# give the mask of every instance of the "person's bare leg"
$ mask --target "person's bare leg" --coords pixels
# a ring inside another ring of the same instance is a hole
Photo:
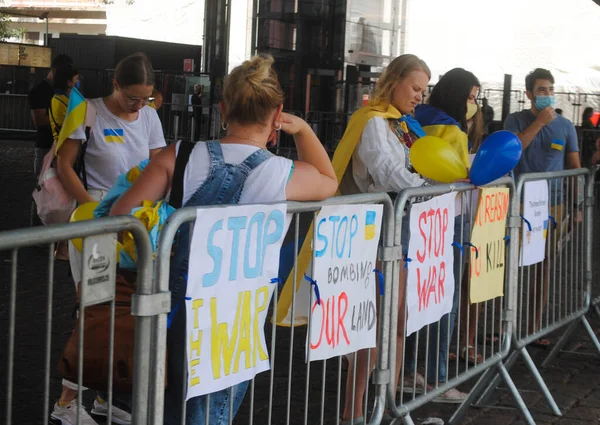
[[[403,267],[401,267],[400,272],[399,286],[398,305],[399,306],[397,327],[396,342],[396,366],[394,386],[393,388],[397,388],[399,381],[402,368],[404,337],[405,313],[406,313],[405,298],[405,294],[407,274],[407,270]]]
[[[345,399],[345,404],[342,419],[348,421],[353,418],[363,417],[364,407],[364,396],[368,379],[374,367],[377,358],[378,348],[359,350],[356,355],[356,381],[354,381],[354,370],[355,358],[354,353],[350,356],[346,382]],[[370,352],[370,363],[369,360],[369,350]]]
[[[372,349],[366,349],[358,351],[355,355],[351,354],[348,359],[348,365],[344,404],[344,408],[342,416],[342,421],[349,421],[353,418],[363,417],[364,407],[364,396],[369,377],[376,363],[378,352],[377,348]],[[376,311],[380,313],[380,298],[376,296]],[[354,375],[355,359],[356,357],[356,380],[354,380]],[[382,269],[381,263],[377,262],[376,266],[378,270]],[[379,330],[379,314],[378,316],[376,329]]]
[[[77,390],[74,390],[69,388],[65,386],[63,386],[61,396],[58,402],[59,406],[64,406],[68,405],[71,401],[77,398]]]

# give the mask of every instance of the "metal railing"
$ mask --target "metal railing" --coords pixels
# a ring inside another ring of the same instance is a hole
[[[511,240],[510,257],[514,260],[511,266],[514,281],[513,306],[509,313],[514,314],[511,351],[505,362],[506,368],[498,373],[486,373],[471,391],[468,399],[454,415],[450,423],[459,424],[467,406],[476,401],[475,405],[481,407],[488,403],[502,379],[510,379],[509,371],[521,356],[532,374],[553,414],[561,417],[561,412],[526,348],[534,343],[545,344],[543,338],[569,325],[541,366],[548,366],[565,345],[578,324],[583,324],[595,347],[600,351],[600,344],[586,317],[590,307],[592,262],[592,236],[594,183],[593,173],[585,168],[560,172],[524,174],[519,177],[511,202],[510,233]],[[527,182],[544,181],[549,185],[549,216],[546,221],[548,230],[545,259],[531,266],[520,266],[520,244],[512,243],[528,237],[527,232],[531,232],[527,218],[523,216],[524,189]],[[518,403],[527,423],[531,425],[536,424],[524,404]],[[527,226],[523,234],[519,234],[521,226]],[[514,385],[509,385],[512,393]],[[585,188],[582,180],[585,176]]]
[[[48,248],[47,274],[46,287],[47,291],[45,348],[43,362],[38,363],[40,377],[43,375],[44,406],[42,423],[46,423],[49,410],[50,391],[52,334],[54,294],[54,247],[57,242],[75,238],[84,238],[84,254],[86,238],[90,239],[92,256],[102,253],[110,265],[112,254],[100,251],[101,241],[92,238],[107,235],[115,241],[117,233],[127,231],[133,235],[137,252],[137,275],[136,294],[133,299],[132,311],[144,306],[145,297],[149,297],[152,292],[152,252],[147,232],[141,222],[132,217],[114,217],[90,221],[43,227],[37,227],[8,231],[0,233],[0,251],[11,251],[11,271],[9,281],[10,289],[8,319],[8,337],[5,345],[8,351],[6,373],[6,401],[5,424],[10,425],[12,421],[15,357],[26,353],[15,352],[15,348],[28,348],[28,345],[16,347],[15,340],[16,315],[18,310],[17,299],[19,256],[20,249],[46,244]],[[146,409],[149,379],[147,349],[150,343],[151,318],[142,313],[136,317],[132,412],[133,424],[139,425],[146,423]],[[110,347],[114,344],[115,299],[114,281],[109,278],[101,283],[83,283],[80,287],[83,307],[80,314],[84,315],[85,307],[109,301],[111,310],[111,338]],[[83,372],[83,319],[79,325],[78,369],[78,405],[82,404]],[[109,362],[107,382],[112,382],[113,359],[112,350],[108,349],[106,354]],[[110,383],[107,388],[93,388],[108,393],[107,401],[112,405],[113,395],[113,387]],[[98,291],[109,294],[97,302],[92,295]],[[106,266],[109,269],[115,270],[115,264]]]
[[[235,419],[236,423],[290,423],[290,415],[304,416],[304,423],[324,423],[325,414],[329,424],[336,416],[335,423],[339,424],[341,401],[344,397],[342,357],[316,362],[307,361],[304,373],[299,363],[305,362],[306,332],[297,328],[296,315],[310,315],[310,311],[298,313],[295,306],[299,305],[300,295],[293,291],[291,306],[291,325],[281,329],[273,325],[266,333],[267,343],[270,347],[271,371],[258,376],[251,381],[246,399]],[[294,253],[298,253],[301,242],[300,216],[307,213],[313,220],[320,208],[331,205],[364,204],[384,204],[384,220],[382,224],[382,239],[385,246],[392,246],[394,227],[391,201],[387,194],[366,194],[343,197],[336,197],[323,202],[287,202],[287,212],[294,215],[293,225],[288,233],[292,239]],[[164,377],[167,335],[167,314],[161,314],[156,319],[154,326],[153,352],[151,369],[158,372],[152,377],[154,383],[150,391],[149,420],[156,425],[163,423],[164,395]],[[160,293],[168,293],[172,242],[181,226],[190,225],[196,220],[198,209],[190,207],[179,210],[172,215],[162,231],[157,254],[155,275],[157,280],[156,290]],[[379,424],[384,414],[386,380],[373,381],[369,373],[364,379],[376,386],[375,394],[366,392],[365,399],[375,403],[368,424]],[[388,320],[380,316],[378,337],[379,345],[386,344]],[[383,305],[387,305],[392,286],[387,284],[381,301]],[[278,301],[278,291],[275,289],[271,314],[267,319],[274,317]],[[292,387],[301,386],[304,397],[293,397]],[[314,384],[315,371],[321,374],[319,391]],[[297,255],[294,255],[294,266],[291,272],[295,276],[298,266]],[[168,409],[180,409],[185,417],[185,401],[183,406],[168,406]],[[351,385],[356,385],[356,367],[347,374],[354,373]],[[275,413],[274,408],[285,406],[285,420],[281,411]],[[379,362],[377,368],[381,373],[385,373],[385,364]],[[335,391],[336,396],[326,399],[326,392]],[[387,273],[391,273],[391,264],[387,264]],[[277,360],[283,356],[287,357],[287,361]],[[318,393],[316,406],[314,392]],[[331,377],[332,373],[336,375],[336,380]],[[365,409],[364,418],[369,413]]]
[[[0,130],[18,131],[27,132],[36,132],[35,127],[33,123],[27,95],[15,94],[0,94]]]

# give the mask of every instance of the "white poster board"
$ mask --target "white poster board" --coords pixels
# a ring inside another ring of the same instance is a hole
[[[525,182],[523,196],[523,216],[532,228],[530,229],[527,223],[523,221],[522,228],[522,236],[520,266],[529,266],[544,261],[546,249],[546,242],[549,220],[549,194],[548,183],[546,180]]]
[[[277,287],[269,281],[278,275],[280,249],[289,223],[286,214],[287,205],[249,205],[198,210],[191,243],[186,298],[186,346],[188,373],[188,383],[186,399],[218,391],[251,379],[258,373],[268,370],[270,366],[265,340],[264,325],[273,291]]]
[[[455,202],[456,192],[440,196],[428,201],[412,205],[410,216],[410,237],[407,257],[411,260],[408,264],[407,293],[408,318],[407,329],[407,336],[427,325],[436,322],[444,315],[450,312],[453,302],[454,286],[453,264],[454,254],[452,245],[454,236]]]
[[[376,259],[381,229],[383,209],[383,205],[336,205],[322,208],[315,221],[316,237],[314,244],[314,278],[321,298],[318,304],[314,287],[310,293],[311,306],[310,331],[307,337],[307,351],[310,361],[321,360],[354,352],[361,349],[375,347],[377,318],[376,297],[379,292],[379,284],[375,271]]]

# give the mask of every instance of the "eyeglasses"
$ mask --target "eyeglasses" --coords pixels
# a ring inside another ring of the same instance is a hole
[[[142,104],[147,105],[155,100],[155,98],[154,97],[150,97],[142,98],[138,97],[130,96],[124,93],[122,94],[125,96],[129,103],[133,104],[137,104],[141,102]]]

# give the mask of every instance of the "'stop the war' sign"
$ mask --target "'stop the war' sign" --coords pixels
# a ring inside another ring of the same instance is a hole
[[[253,378],[256,374],[269,369],[270,365],[265,341],[264,324],[275,285],[270,280],[278,276],[280,250],[289,222],[286,217],[286,204],[278,205],[250,205],[198,210],[191,244],[186,299],[186,339],[188,374],[187,399],[221,390]]]
[[[310,318],[310,330],[307,340],[309,360],[321,360],[353,352],[365,348],[375,347],[377,314],[375,303],[378,285],[374,270],[381,229],[383,205],[340,205],[323,207],[315,220],[316,236],[314,244],[314,278],[321,297],[318,303],[314,290],[311,291]]]

